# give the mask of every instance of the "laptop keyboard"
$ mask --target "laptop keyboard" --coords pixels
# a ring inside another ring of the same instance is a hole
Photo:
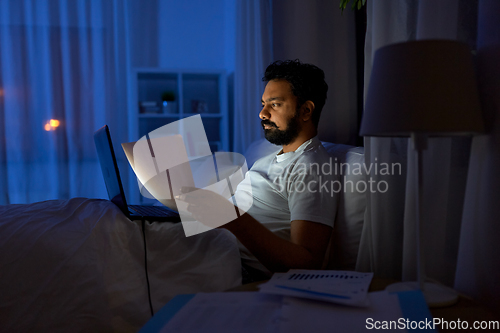
[[[166,208],[159,206],[149,206],[133,205],[129,205],[128,207],[142,216],[150,216],[167,217],[177,215],[175,212],[166,209]]]

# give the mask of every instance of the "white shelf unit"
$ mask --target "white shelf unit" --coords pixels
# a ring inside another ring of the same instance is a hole
[[[229,151],[229,130],[227,84],[227,78],[225,70],[204,70],[206,71],[182,69],[141,68],[132,69],[129,99],[129,141],[136,141],[151,131],[169,123],[197,114],[201,116],[204,127],[212,152],[221,150]],[[139,195],[136,176],[131,171],[128,186],[128,195],[130,203],[152,203]],[[165,92],[173,92],[175,96],[174,108],[163,108],[161,95]],[[140,102],[156,102],[159,109],[149,113],[143,113],[140,107]]]

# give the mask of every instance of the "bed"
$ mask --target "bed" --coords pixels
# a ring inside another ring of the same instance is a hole
[[[0,332],[135,332],[151,318],[145,269],[144,247],[141,221],[129,221],[115,205],[106,200],[81,198],[75,198],[68,200],[55,200],[22,205],[0,205]],[[147,246],[148,273],[153,311],[157,311],[175,295],[186,293],[222,291],[241,284],[241,271],[239,254],[234,236],[225,230],[214,230],[198,235],[186,238],[181,224],[145,222],[145,231]]]
[[[0,332],[135,332],[151,318],[148,296],[141,221],[129,221],[116,206],[107,200],[75,198],[68,200],[55,200],[23,205],[0,206]],[[235,237],[226,230],[218,229],[185,238],[181,223],[145,223],[151,302],[154,313],[177,294],[223,291],[241,285],[241,264]],[[325,265],[329,269],[353,270],[355,266],[364,218],[365,193],[343,191],[341,197]],[[364,163],[363,148],[326,143],[324,145],[334,161],[350,165]],[[257,158],[277,150],[275,146],[263,139],[253,143],[245,155],[249,168]],[[364,181],[365,174],[343,174],[344,181]]]

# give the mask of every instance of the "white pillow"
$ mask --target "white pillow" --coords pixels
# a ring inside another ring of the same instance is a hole
[[[334,230],[330,242],[326,269],[351,270],[355,269],[361,235],[363,227],[365,210],[366,210],[366,192],[360,182],[366,183],[366,173],[353,172],[353,169],[364,163],[364,149],[361,147],[356,147],[344,145],[338,145],[329,143],[324,145],[327,150],[332,157],[337,158],[337,162],[342,164],[341,180],[343,188],[339,199],[337,215],[334,224]],[[364,192],[358,192],[358,188]]]

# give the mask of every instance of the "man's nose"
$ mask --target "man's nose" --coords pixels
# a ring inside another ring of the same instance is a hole
[[[263,107],[259,114],[260,119],[265,120],[265,119],[269,119],[270,115],[270,114],[267,109],[267,106],[263,106]]]

